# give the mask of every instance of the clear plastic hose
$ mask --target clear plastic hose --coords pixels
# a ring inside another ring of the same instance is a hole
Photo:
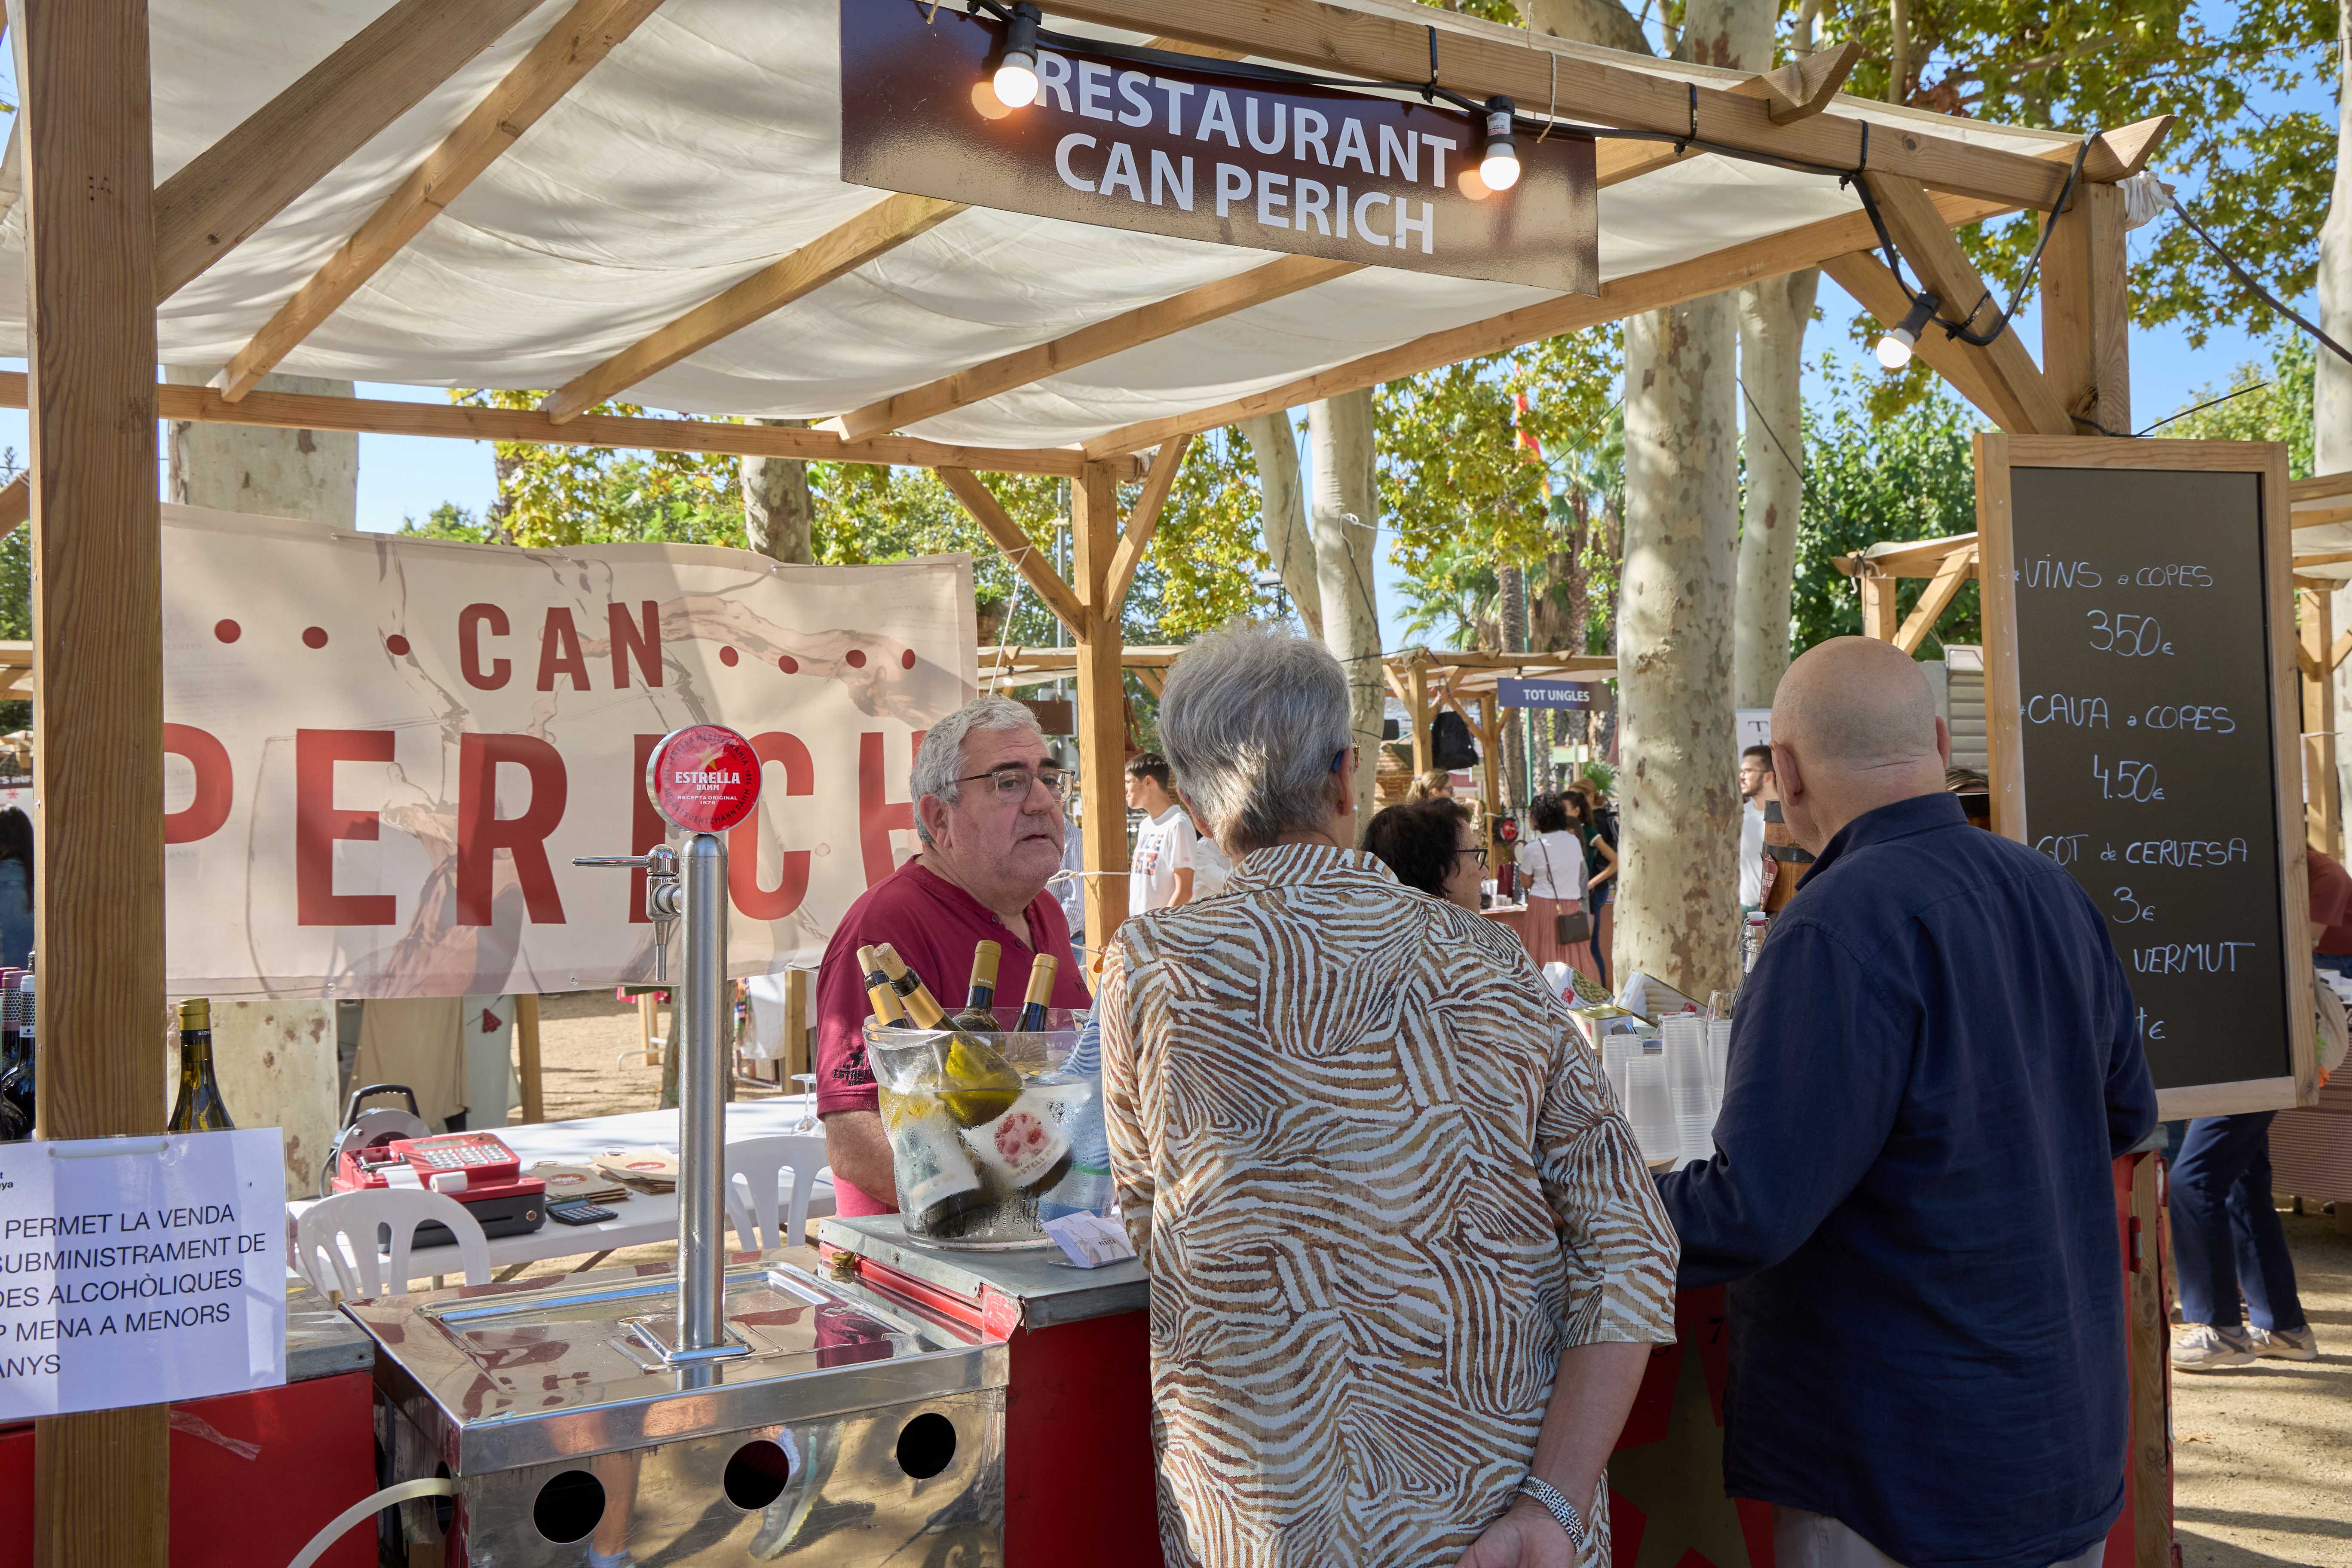
[[[403,1482],[376,1492],[342,1512],[314,1536],[290,1563],[288,1568],[310,1568],[320,1556],[352,1527],[393,1504],[421,1497],[454,1495],[454,1483],[446,1478],[429,1478]]]

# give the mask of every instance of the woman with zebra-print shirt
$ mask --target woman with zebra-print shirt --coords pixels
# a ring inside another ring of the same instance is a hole
[[[1111,946],[1099,994],[1107,1121],[1122,1215],[1151,1275],[1151,1371],[1162,1551],[1170,1566],[1558,1568],[1610,1562],[1603,1470],[1654,1344],[1672,1342],[1676,1245],[1635,1142],[1569,1019],[1514,936],[1448,900],[1404,887],[1376,858],[1354,848],[1353,743],[1346,673],[1319,644],[1264,630],[1235,630],[1197,643],[1173,667],[1158,722],[1179,794],[1235,863],[1219,897],[1130,919]]]

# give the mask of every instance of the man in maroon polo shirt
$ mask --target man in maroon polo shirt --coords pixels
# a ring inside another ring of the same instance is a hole
[[[983,696],[929,729],[915,761],[910,785],[921,852],[853,902],[826,948],[818,980],[817,1107],[824,1126],[838,1212],[845,1216],[895,1212],[893,1162],[863,1040],[869,1008],[857,949],[887,941],[950,1010],[961,1002],[976,947],[984,939],[1001,945],[1000,994],[1007,1003],[1018,1001],[1038,952],[1059,961],[1051,1006],[1081,1010],[1092,1003],[1072,953],[1066,916],[1045,885],[1060,866],[1066,826],[1060,795],[1062,775],[1030,710],[1007,698]]]

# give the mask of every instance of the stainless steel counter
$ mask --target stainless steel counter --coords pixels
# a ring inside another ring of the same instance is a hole
[[[402,1504],[410,1544],[448,1543],[476,1568],[554,1568],[576,1563],[590,1531],[618,1531],[637,1561],[689,1564],[792,1559],[835,1567],[892,1561],[1002,1563],[1004,1346],[923,1307],[820,1274],[810,1248],[730,1258],[721,1288],[722,1331],[745,1350],[723,1360],[672,1364],[660,1352],[677,1336],[677,1277],[668,1270],[627,1268],[453,1289],[345,1306],[380,1347],[374,1373],[397,1479],[442,1473],[457,1480],[455,1505]]]
[[[827,1218],[816,1223],[820,1240],[940,1288],[978,1301],[984,1289],[1016,1302],[1021,1324],[1034,1330],[1146,1309],[1149,1301],[1149,1276],[1141,1263],[1132,1260],[1087,1270],[1068,1263],[1057,1247],[998,1251],[948,1249],[908,1240],[899,1215]]]

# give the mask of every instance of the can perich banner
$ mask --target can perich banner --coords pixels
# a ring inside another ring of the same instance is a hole
[[[967,700],[977,685],[970,561],[956,555],[876,567],[792,567],[741,550],[646,544],[540,552],[336,531],[305,522],[164,507],[167,983],[174,994],[368,997],[479,994],[572,989],[651,978],[651,926],[644,921],[642,877],[572,868],[573,856],[644,853],[667,831],[644,791],[647,758],[664,734],[693,723],[723,723],[748,737],[766,779],[756,815],[730,831],[731,973],[814,961],[838,914],[915,847],[906,783],[920,732]]]

